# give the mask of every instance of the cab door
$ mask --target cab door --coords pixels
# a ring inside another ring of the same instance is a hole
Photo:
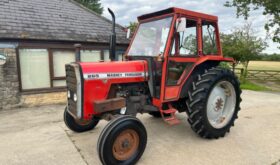
[[[185,30],[181,32],[175,32],[173,38],[173,45],[171,49],[170,53],[167,59],[167,66],[165,87],[164,100],[174,100],[178,98],[180,92],[180,88],[184,82],[184,81],[189,74],[193,68],[198,56],[198,25],[197,20],[191,19],[187,19],[186,23]]]

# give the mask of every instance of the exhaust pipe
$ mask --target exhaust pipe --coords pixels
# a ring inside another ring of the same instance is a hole
[[[110,36],[110,57],[111,61],[116,61],[116,39],[115,24],[115,16],[113,11],[109,8],[108,9],[108,10],[112,17],[112,34]]]

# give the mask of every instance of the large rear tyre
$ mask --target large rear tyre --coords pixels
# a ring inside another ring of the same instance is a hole
[[[68,113],[67,108],[66,106],[64,113],[64,121],[67,127],[73,131],[76,132],[83,132],[91,130],[94,128],[95,128],[99,121],[99,119],[94,118],[91,120],[78,120],[76,119]]]
[[[187,109],[187,113],[189,117],[189,122],[193,131],[197,133],[201,137],[210,139],[215,138],[224,137],[226,133],[230,131],[231,126],[233,126],[236,118],[237,120],[238,111],[240,110],[241,94],[240,85],[238,80],[232,71],[227,69],[219,68],[212,68],[207,70],[207,68],[203,74],[198,74],[193,80],[192,85],[188,92],[188,97],[186,101]]]
[[[100,159],[103,165],[133,165],[139,160],[143,153],[145,149],[147,141],[147,135],[146,130],[142,123],[136,118],[131,116],[122,116],[111,121],[103,130],[99,137],[97,147]]]

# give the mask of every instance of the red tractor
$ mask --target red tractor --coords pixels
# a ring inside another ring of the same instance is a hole
[[[103,129],[98,141],[98,149],[99,157],[102,163],[108,165],[120,164],[124,165],[135,164],[141,157],[145,149],[147,141],[147,135],[145,127],[135,116],[139,113],[148,113],[155,117],[161,117],[167,124],[174,125],[180,122],[176,117],[175,113],[186,112],[192,130],[200,136],[208,139],[224,137],[233,125],[240,107],[241,97],[241,92],[237,78],[231,70],[219,67],[220,62],[235,62],[232,58],[223,57],[220,41],[217,17],[178,8],[170,8],[145,15],[138,17],[139,25],[125,54],[125,61],[115,61],[115,44],[116,36],[114,28],[115,18],[113,12],[109,10],[113,18],[113,30],[110,45],[110,54],[111,62],[79,62],[79,53],[77,53],[76,62],[66,65],[66,74],[68,101],[64,116],[64,121],[69,128],[76,132],[83,132],[93,129],[102,118],[111,122]]]

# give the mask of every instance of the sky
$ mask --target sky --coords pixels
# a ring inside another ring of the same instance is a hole
[[[148,13],[164,9],[171,7],[177,7],[204,13],[219,16],[219,24],[220,32],[226,33],[230,33],[233,28],[243,26],[246,22],[243,18],[236,18],[236,9],[232,8],[224,7],[225,0],[101,0],[104,10],[103,15],[109,19],[111,19],[111,17],[107,11],[108,7],[112,9],[116,16],[116,22],[121,25],[125,26],[129,24],[129,22],[133,22],[137,21],[137,16]],[[268,18],[262,15],[262,9],[250,12],[250,18],[246,21],[252,24],[254,30],[256,35],[263,38],[266,38],[266,32],[264,29],[264,25]],[[280,49],[277,48],[277,44],[272,42],[270,39],[267,39],[268,47],[264,52],[267,53],[280,53]]]

